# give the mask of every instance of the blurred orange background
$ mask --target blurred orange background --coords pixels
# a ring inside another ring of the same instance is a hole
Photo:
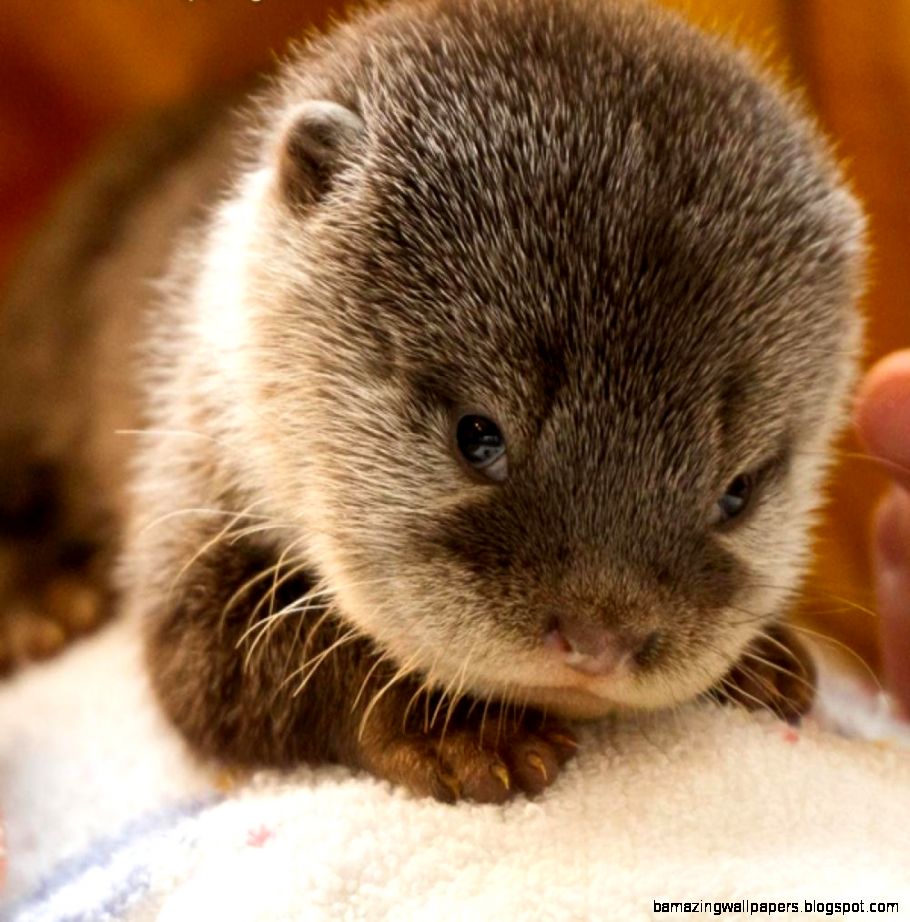
[[[312,0],[46,0],[3,0],[0,10],[0,281],[58,185],[110,128],[145,107],[167,103],[231,81],[268,62],[285,47],[287,40],[341,12],[341,4]],[[732,34],[769,57],[790,83],[802,86],[823,127],[835,138],[854,185],[869,210],[874,253],[868,297],[868,361],[894,348],[910,344],[910,312],[903,303],[910,286],[910,209],[906,198],[910,160],[910,3],[880,0],[851,3],[828,0],[666,0],[700,23]],[[870,460],[848,456],[860,449],[851,440],[845,441],[826,519],[819,531],[816,567],[803,601],[804,617],[815,622],[823,632],[846,641],[871,662],[876,662],[874,606],[868,561],[868,520],[884,481]]]

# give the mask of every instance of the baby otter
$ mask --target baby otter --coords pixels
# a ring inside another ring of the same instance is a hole
[[[145,623],[151,678],[166,712],[198,752],[238,766],[291,766],[302,761],[340,761],[445,800],[496,801],[545,788],[576,746],[561,720],[674,704],[710,691],[797,717],[811,702],[812,664],[781,619],[805,569],[809,523],[855,369],[864,221],[828,149],[797,104],[760,73],[745,55],[647,5],[592,0],[425,0],[361,12],[289,59],[237,123],[220,112],[184,115],[178,131],[151,130],[95,186],[107,190],[67,250],[67,295],[39,255],[24,266],[4,313],[19,342],[35,342],[39,314],[63,358],[6,372],[22,396],[24,383],[62,365],[81,376],[81,416],[62,408],[73,383],[28,384],[30,411],[8,410],[25,483],[37,460],[55,473],[61,534],[93,537],[89,559],[123,544],[115,585],[124,607]],[[33,417],[37,394],[67,419],[54,439],[24,419]],[[68,516],[73,495],[93,493],[93,515]],[[143,341],[132,364],[123,344]]]

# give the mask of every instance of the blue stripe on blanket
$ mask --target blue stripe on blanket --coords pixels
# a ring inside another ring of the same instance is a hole
[[[113,883],[112,889],[95,905],[84,907],[76,913],[57,916],[49,915],[45,904],[63,888],[72,883],[91,869],[104,867],[125,847],[143,838],[159,833],[166,832],[182,820],[194,817],[207,808],[223,800],[223,795],[213,792],[198,798],[173,805],[135,819],[122,828],[120,832],[97,840],[83,853],[64,860],[52,871],[32,893],[9,908],[10,915],[6,918],[26,921],[32,918],[56,922],[96,922],[100,919],[118,919],[130,905],[147,891],[150,881],[148,868],[137,865],[132,867],[126,877]],[[15,855],[7,855],[8,860],[15,860]]]

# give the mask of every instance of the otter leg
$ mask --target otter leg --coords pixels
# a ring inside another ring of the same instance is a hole
[[[718,690],[721,697],[750,709],[767,709],[788,721],[797,721],[809,711],[815,698],[817,674],[811,655],[793,629],[784,624],[775,624],[752,642],[734,665]]]
[[[385,697],[364,723],[354,750],[356,763],[379,776],[401,784],[418,793],[448,802],[464,799],[485,803],[502,803],[519,792],[534,796],[553,783],[566,761],[574,754],[577,744],[573,734],[559,722],[534,711],[509,712],[498,705],[487,707],[479,701],[463,700],[454,704],[441,697],[416,693],[414,687],[403,684],[390,696]]]
[[[88,498],[98,496],[98,491],[89,487],[75,464],[69,465],[37,462],[15,446],[0,445],[0,460],[6,475],[0,489],[0,672],[8,672],[28,661],[48,657],[64,647],[68,641],[97,627],[112,610],[109,570],[115,541],[110,517],[99,507],[92,506]]]
[[[147,651],[154,687],[169,716],[198,752],[238,767],[289,767],[302,762],[340,762],[405,786],[415,793],[447,801],[463,798],[486,802],[502,802],[520,790],[533,795],[552,783],[576,744],[566,729],[534,712],[506,713],[503,709],[464,700],[456,705],[423,690],[419,677],[403,676],[368,640],[349,628],[323,597],[306,600],[314,582],[300,574],[285,578],[273,568],[275,558],[242,542],[223,544],[192,564],[161,609],[150,614]]]

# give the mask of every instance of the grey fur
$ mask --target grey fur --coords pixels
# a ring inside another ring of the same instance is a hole
[[[282,743],[307,695],[320,699],[319,671],[301,697],[281,693],[285,667],[234,675],[229,718],[201,703],[220,682],[210,639],[227,600],[216,593],[217,556],[197,578],[192,558],[229,526],[251,525],[239,543],[267,563],[299,564],[308,584],[326,588],[319,606],[399,668],[453,693],[519,698],[570,716],[683,701],[719,681],[760,628],[783,615],[806,564],[807,536],[831,439],[841,422],[859,346],[863,221],[828,148],[800,107],[742,54],[649,6],[590,0],[430,0],[371,10],[297,50],[250,117],[249,154],[203,234],[184,240],[155,313],[145,392],[150,429],[170,433],[139,440],[122,583],[129,609],[149,625],[155,679],[169,712],[203,750],[263,761],[294,761]],[[547,656],[540,641],[555,610],[634,637],[660,633],[660,655],[618,679],[574,676]],[[288,193],[287,131],[296,111],[324,100],[357,114],[364,127],[308,198]],[[453,458],[451,426],[465,408],[496,418],[508,438],[509,475],[503,484],[478,483]],[[755,507],[736,529],[711,526],[713,505],[737,473],[764,471]],[[245,706],[277,723],[245,748],[236,738],[259,732],[237,715]],[[268,661],[300,666],[297,634]],[[197,598],[208,593],[221,607],[205,622]],[[175,619],[185,600],[197,621]]]

